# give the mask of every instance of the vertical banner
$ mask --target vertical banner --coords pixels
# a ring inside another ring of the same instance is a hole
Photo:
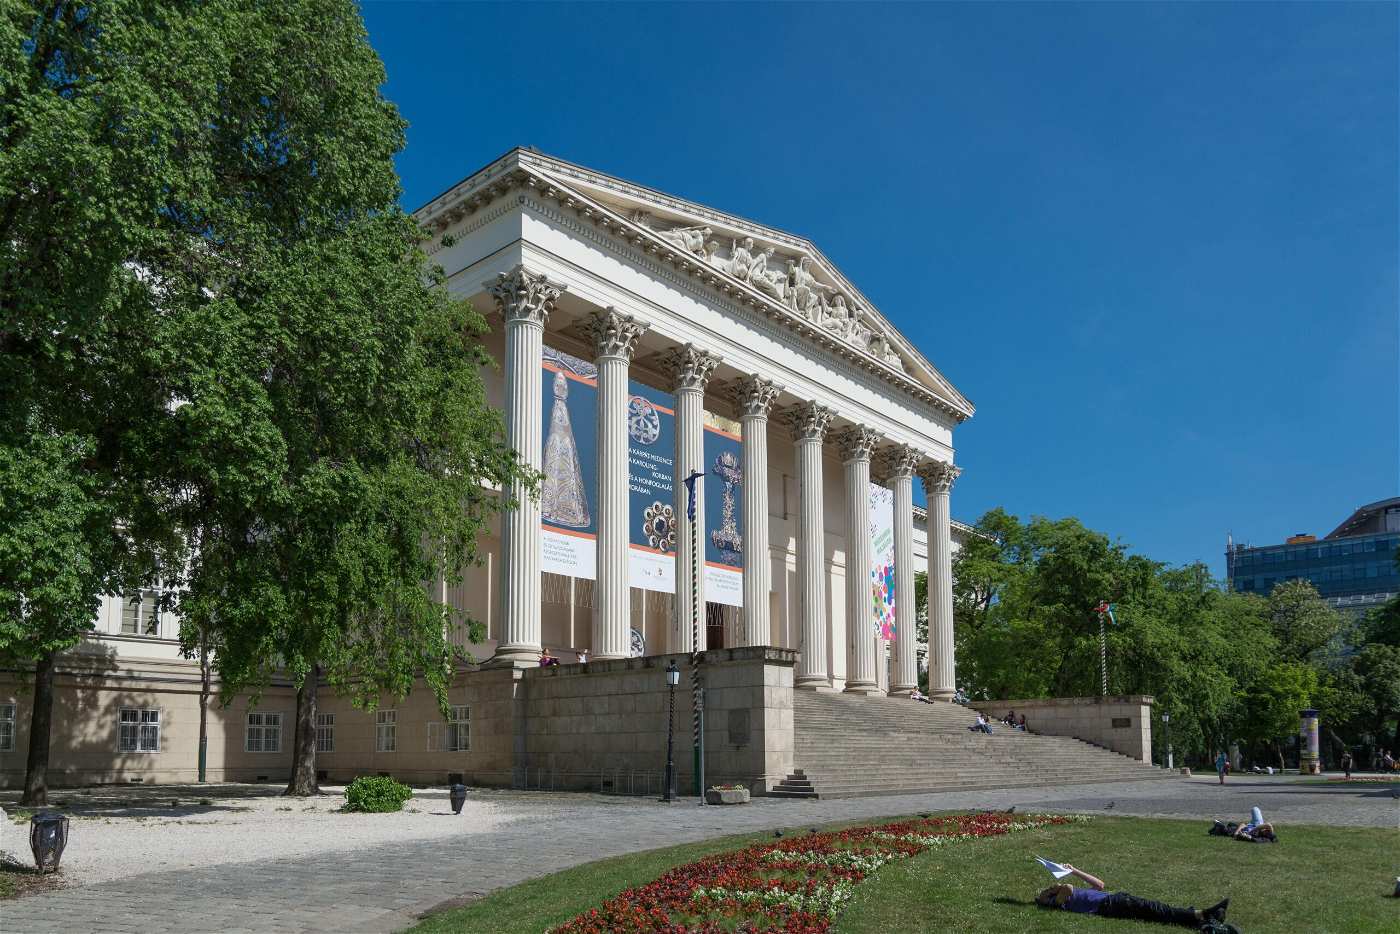
[[[632,380],[629,385],[628,423],[630,476],[629,481],[629,577],[631,587],[673,594],[675,585],[675,557],[679,524],[674,510],[675,440],[674,399],[668,394]]]
[[[596,579],[596,480],[597,369],[592,363],[546,346],[543,350],[542,379],[543,454],[540,492],[542,539],[541,569],[546,572],[587,579]]]
[[[885,641],[893,640],[895,631],[895,596],[894,583],[895,567],[893,490],[873,483],[869,487],[869,534],[872,547],[871,568],[872,609],[874,631]]]
[[[705,597],[707,602],[739,607],[743,602],[742,570],[743,557],[742,498],[743,494],[742,445],[738,425],[707,412],[703,443],[705,480],[703,543],[706,564]]]

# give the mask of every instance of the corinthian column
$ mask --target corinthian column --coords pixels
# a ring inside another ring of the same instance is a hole
[[[767,430],[769,410],[782,389],[770,381],[756,375],[743,378],[735,388],[735,398],[739,408],[743,450],[742,480],[743,542],[743,645],[768,645],[772,643],[769,598],[771,573],[769,547]]]
[[[595,659],[626,658],[630,653],[629,520],[629,447],[628,442],[629,364],[637,340],[647,327],[611,307],[594,313],[585,322],[585,331],[594,339],[598,372],[597,437],[598,519],[597,548],[597,575],[591,646]]]
[[[908,695],[917,685],[916,636],[915,570],[913,566],[913,515],[912,476],[918,460],[917,452],[907,446],[901,446],[889,452],[885,464],[893,494],[895,566],[894,575],[895,633],[893,671],[890,691],[891,695]]]
[[[920,475],[924,482],[927,501],[929,665],[929,695],[949,700],[956,691],[954,646],[949,493],[961,470],[948,463],[933,461],[920,467]]]
[[[827,622],[825,584],[827,577],[824,562],[824,519],[822,451],[823,438],[833,415],[832,411],[814,402],[805,402],[788,411],[786,419],[794,435],[800,488],[800,508],[797,541],[797,569],[800,623],[800,654],[794,681],[797,688],[825,689],[830,687],[827,665]]]
[[[522,465],[533,472],[541,469],[542,398],[542,333],[547,319],[564,287],[520,267],[498,275],[497,281],[486,283],[505,321],[506,436]],[[502,520],[503,574],[501,620],[496,651],[489,664],[500,666],[523,666],[537,664],[541,648],[540,589],[541,518],[539,500],[515,479],[506,491],[508,506]]]
[[[846,692],[858,694],[878,694],[872,607],[871,558],[871,541],[869,527],[870,458],[879,437],[874,431],[862,425],[844,431],[837,439],[843,455],[847,508],[846,586],[847,672]]]
[[[663,367],[672,375],[676,409],[675,508],[677,524],[677,543],[675,573],[675,595],[671,651],[676,652],[704,651],[706,645],[704,545],[701,537],[704,524],[703,474],[705,470],[703,448],[703,403],[705,387],[720,358],[711,353],[688,344],[670,352],[663,360]],[[703,476],[695,484],[696,549],[691,544],[691,523],[687,516],[687,492],[684,479],[697,471]],[[698,642],[692,637],[696,619],[698,623]]]

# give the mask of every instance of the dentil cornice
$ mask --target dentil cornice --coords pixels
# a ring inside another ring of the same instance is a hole
[[[521,191],[518,203],[524,205],[526,192],[550,200],[606,233],[669,265],[743,307],[751,308],[779,323],[787,330],[821,346],[959,422],[971,416],[972,406],[952,403],[867,350],[857,348],[820,323],[811,321],[750,283],[739,281],[700,257],[667,241],[656,231],[624,218],[618,212],[521,164],[519,151],[514,151],[415,212],[415,217],[432,233],[439,234],[506,194]],[[792,237],[794,249],[807,249],[811,245]],[[654,201],[660,194],[640,188]],[[766,238],[774,240],[772,230],[761,229]],[[888,338],[882,346],[888,353]],[[880,343],[878,334],[872,345]]]

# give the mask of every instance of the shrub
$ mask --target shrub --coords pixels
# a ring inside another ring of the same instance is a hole
[[[378,813],[401,811],[405,802],[413,796],[409,787],[387,776],[360,776],[353,780],[345,792],[346,801],[344,811]]]

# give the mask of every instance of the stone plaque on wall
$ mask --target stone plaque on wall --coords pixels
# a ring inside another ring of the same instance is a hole
[[[1130,718],[1120,718],[1116,717],[1112,719],[1112,728],[1131,728],[1131,722]]]
[[[751,738],[750,719],[750,711],[746,707],[728,710],[728,742],[733,745],[742,746],[749,744]]]

